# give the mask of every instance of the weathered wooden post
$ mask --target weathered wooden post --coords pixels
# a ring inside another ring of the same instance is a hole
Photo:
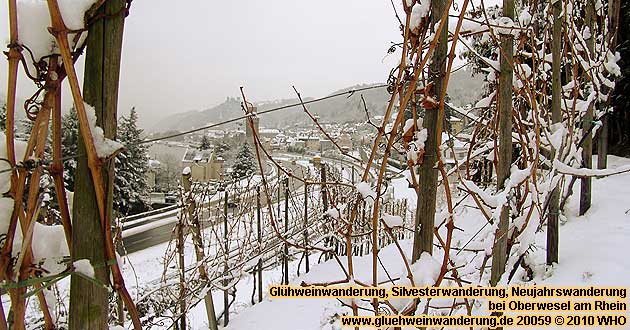
[[[277,217],[278,221],[280,221],[281,207],[281,197],[282,191],[280,177],[281,170],[280,169],[280,165],[278,165],[277,174],[278,195],[277,198]]]
[[[288,260],[289,252],[288,243],[286,242],[286,238],[288,234],[289,230],[288,224],[289,220],[288,217],[289,185],[289,181],[288,177],[284,179],[285,191],[285,217],[284,232],[285,236],[284,251],[284,284],[288,286],[289,280],[289,269],[288,265],[289,261]]]
[[[178,222],[176,227],[177,235],[178,266],[179,268],[179,281],[180,279],[179,288],[180,292],[179,293],[180,313],[179,324],[180,329],[185,330],[186,328],[186,296],[185,273],[184,246],[184,214],[182,211],[179,216]]]
[[[196,213],[196,203],[191,192],[191,172],[189,167],[186,167],[182,174],[182,183],[185,193],[183,198],[188,199],[188,216],[192,226],[193,241],[196,255],[196,259],[198,263],[199,275],[200,279],[204,284],[205,286],[209,286],[209,277],[204,263],[202,262],[205,258],[202,232],[198,217]],[[209,329],[213,330],[217,330],[218,326],[216,318],[211,290],[207,290],[206,294],[204,298]]]
[[[593,164],[592,160],[593,142],[592,135],[590,129],[593,124],[595,102],[592,102],[588,107],[586,112],[583,117],[581,125],[583,134],[586,134],[582,146],[582,164],[584,168],[592,168]],[[579,215],[583,215],[590,209],[591,201],[592,182],[590,177],[585,177],[580,179],[581,181],[580,188]],[[594,1],[589,0],[585,2],[585,19],[584,23],[589,29],[593,33],[595,24],[595,6]],[[585,40],[588,52],[589,52],[589,57],[593,57],[594,47],[594,36]],[[584,73],[585,78],[589,80],[588,75]],[[592,85],[593,83],[592,79],[590,79]]]
[[[261,213],[260,192],[260,188],[261,187],[257,186],[257,238],[260,249],[259,253],[262,253],[262,234]],[[262,256],[260,256],[258,262],[257,268],[258,274],[258,302],[262,302],[263,297],[262,282],[262,269],[263,265],[262,260]]]
[[[110,0],[103,3],[96,13],[101,19],[95,20],[89,27],[84,73],[84,84],[83,93],[84,101],[94,107],[96,115],[96,124],[103,129],[105,138],[113,139],[116,135],[119,80],[121,53],[125,15],[120,14],[125,7],[125,0]],[[88,259],[93,264],[106,263],[105,238],[101,222],[95,188],[89,165],[86,146],[83,139],[79,137],[76,161],[77,167],[75,174],[75,193],[73,198],[72,235],[71,253],[73,260]],[[108,326],[108,290],[92,282],[78,276],[72,276],[70,285],[69,330],[103,329]],[[103,164],[102,176],[103,188],[106,195],[105,205],[108,219],[112,219],[114,175],[114,158]],[[109,283],[110,274],[107,267],[95,267],[95,278],[104,283]],[[102,69],[106,66],[107,70]]]
[[[307,183],[305,179],[304,186],[304,244],[306,248],[304,252],[305,256],[305,265],[306,273],[308,273],[310,268],[309,263],[309,255],[308,244],[309,244],[308,237],[308,181]]]
[[[224,213],[223,211],[224,219],[224,274],[224,278],[223,282],[224,288],[228,283],[227,279],[228,275],[229,246],[228,235],[228,194],[227,187],[225,187],[224,198]],[[225,287],[224,294],[224,326],[227,326],[229,321],[229,290]]]
[[[324,163],[322,163],[321,166],[321,179],[322,183],[321,188],[322,199],[324,212],[328,211],[328,200],[327,196],[326,179],[326,167]]]
[[[322,203],[323,205],[324,218],[327,218],[328,204],[328,191],[326,183],[327,177],[327,169],[325,163],[322,162],[320,165],[321,170],[320,171],[322,185],[321,186]],[[326,239],[326,246],[331,247],[333,246],[333,242],[330,237]],[[328,260],[332,257],[327,252],[325,260]]]
[[[562,120],[561,105],[562,92],[561,77],[562,28],[561,16],[562,6],[561,1],[557,1],[552,4],[553,17],[552,60],[552,122],[557,123]],[[560,188],[556,187],[551,193],[547,218],[547,246],[546,263],[549,265],[558,261],[559,227],[558,221],[559,215],[559,210]],[[559,150],[553,150],[554,153]]]
[[[418,182],[419,186],[417,201],[416,216],[414,228],[414,239],[412,255],[412,262],[416,262],[424,251],[432,255],[435,222],[438,170],[434,165],[439,159],[438,155],[440,151],[438,143],[442,133],[442,123],[437,123],[440,118],[438,109],[428,109],[424,116],[424,124],[428,133],[425,145],[424,161],[419,168]],[[432,90],[435,98],[439,101],[439,95],[445,82],[447,57],[448,39],[448,29],[442,29],[437,37],[439,41],[433,54],[429,68],[429,75],[433,86]],[[444,11],[450,10],[446,0],[431,0],[430,25],[435,26],[441,21]],[[448,26],[447,20],[444,24]]]
[[[497,190],[504,189],[506,181],[509,177],[512,160],[512,98],[513,76],[513,35],[506,33],[500,35],[500,47],[501,51],[500,62],[499,89],[497,93],[497,108],[499,120],[499,139],[497,173]],[[497,285],[505,270],[505,265],[507,261],[507,251],[510,205],[503,205],[501,212],[498,227],[495,233],[495,240],[493,248],[492,257],[491,277],[490,284],[494,286]],[[515,16],[513,0],[503,0],[503,16],[513,20]]]

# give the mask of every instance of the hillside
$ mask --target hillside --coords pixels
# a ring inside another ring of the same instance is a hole
[[[360,96],[363,95],[371,115],[380,115],[384,113],[390,96],[384,88],[379,88],[356,93],[349,97],[337,97],[308,105],[308,109],[325,121],[333,121],[340,122],[361,120],[365,118],[365,114]],[[146,130],[153,132],[172,130],[187,130],[222,121],[242,115],[240,99],[228,97],[224,102],[211,108],[199,111],[190,111],[167,116]],[[462,105],[476,101],[481,96],[481,77],[471,77],[470,73],[462,69],[452,74],[449,85],[449,95],[454,105]],[[285,127],[292,124],[308,122],[309,120],[300,107],[296,106],[265,115],[261,120],[261,125],[268,127]],[[282,106],[298,103],[298,99],[285,99],[266,102],[254,102],[260,111]],[[329,95],[369,86],[369,84],[359,84],[329,93]],[[305,97],[305,101],[312,99]]]

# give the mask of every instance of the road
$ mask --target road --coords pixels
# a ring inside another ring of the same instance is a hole
[[[123,223],[123,240],[125,251],[119,251],[122,255],[142,250],[161,243],[168,242],[171,238],[178,219],[178,215],[179,209],[173,208],[173,210],[160,214],[153,215],[146,218],[136,219],[127,223]],[[279,161],[283,167],[291,169],[294,176],[302,178],[303,166],[287,161]],[[302,192],[303,183],[297,179],[290,187],[292,194],[296,192]],[[218,200],[210,201],[210,206],[214,206],[221,202]]]

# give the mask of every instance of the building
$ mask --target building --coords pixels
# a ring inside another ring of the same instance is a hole
[[[324,138],[323,138],[319,140],[320,148],[320,152],[322,153],[325,151],[336,149],[332,141],[328,139]]]
[[[147,180],[147,185],[151,192],[155,189],[156,185],[156,179],[157,173],[161,167],[161,163],[157,160],[149,159],[148,161],[148,165],[146,174]]]
[[[451,116],[449,120],[453,133],[454,134],[456,134],[462,131],[464,127],[464,122],[459,118],[455,116]]]
[[[223,179],[224,171],[224,160],[216,155],[212,150],[207,150],[187,149],[183,159],[182,160],[182,167],[190,167],[192,180],[198,182],[218,181]]]
[[[258,133],[261,137],[263,137],[267,139],[273,139],[277,137],[277,136],[281,134],[281,132],[279,129],[271,128],[259,128]]]
[[[343,149],[348,151],[352,150],[353,145],[352,143],[352,139],[351,135],[346,133],[342,133],[339,137],[337,142],[339,146]]]
[[[304,147],[306,152],[314,153],[318,153],[321,152],[321,147],[320,140],[319,136],[298,136],[297,140],[302,142],[304,143]]]

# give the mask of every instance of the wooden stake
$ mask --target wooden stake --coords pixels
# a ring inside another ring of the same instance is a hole
[[[552,4],[553,17],[552,58],[552,122],[557,123],[562,120],[561,107],[562,88],[560,79],[561,75],[561,48],[563,37],[562,31],[561,10],[561,1],[557,1]],[[547,218],[547,246],[546,263],[549,265],[558,262],[559,226],[558,221],[559,216],[560,188],[556,187],[551,193]],[[554,154],[560,151],[554,150]]]
[[[501,34],[500,39],[500,47],[501,51],[500,62],[499,88],[497,100],[497,104],[499,135],[498,161],[497,168],[497,189],[500,190],[505,187],[505,182],[510,175],[510,169],[512,161],[512,97],[513,75],[513,36],[510,34]],[[491,285],[497,285],[505,270],[505,265],[507,261],[507,247],[509,223],[509,213],[510,207],[507,205],[502,207],[498,228],[495,234],[492,263],[491,276]],[[514,19],[514,0],[503,0],[503,16]]]
[[[188,218],[191,224],[192,233],[192,237],[195,249],[196,259],[198,263],[199,275],[200,279],[208,289],[204,298],[209,329],[213,330],[217,330],[218,326],[215,311],[212,295],[212,291],[209,287],[210,285],[208,275],[204,261],[206,256],[205,255],[202,231],[198,216],[196,212],[196,203],[193,195],[191,191],[191,173],[189,172],[182,175],[182,183],[184,190],[184,197],[188,202]]]

